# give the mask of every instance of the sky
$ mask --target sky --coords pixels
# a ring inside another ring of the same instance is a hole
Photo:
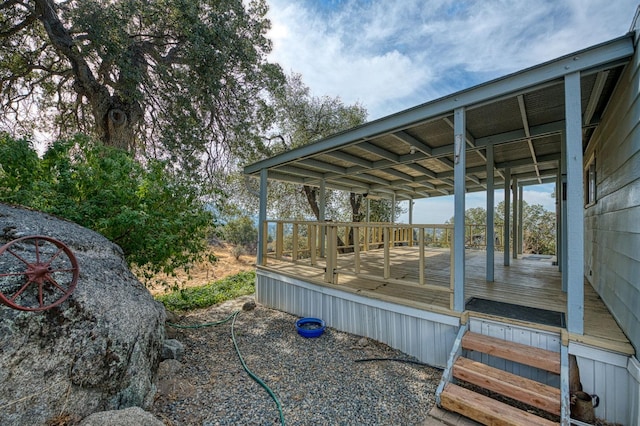
[[[311,0],[267,0],[272,28],[268,34],[274,45],[269,60],[279,63],[287,73],[299,73],[314,96],[340,97],[346,104],[360,103],[369,111],[368,119],[373,120],[620,36],[628,32],[638,5],[638,0]],[[414,223],[442,223],[453,216],[453,196],[418,200],[414,207]],[[525,187],[524,200],[530,204],[541,204],[548,210],[555,210],[555,201],[551,196],[554,184]],[[487,206],[484,193],[466,195],[466,208]],[[496,191],[496,204],[503,199],[503,191]],[[406,213],[400,220],[407,222]]]

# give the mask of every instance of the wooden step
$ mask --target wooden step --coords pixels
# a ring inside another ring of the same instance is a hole
[[[516,400],[559,416],[561,412],[561,400],[560,389],[495,368],[460,356],[453,366],[453,377]]]
[[[553,373],[560,374],[560,354],[557,352],[550,351],[500,339],[471,332],[467,332],[462,339],[462,348],[464,349],[477,351],[508,360],[545,370]]]
[[[461,414],[476,421],[485,425],[506,426],[528,426],[535,425],[544,426],[557,425],[559,424],[521,410],[451,383],[447,383],[440,397],[442,408]]]

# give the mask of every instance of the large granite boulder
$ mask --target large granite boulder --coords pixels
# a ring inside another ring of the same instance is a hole
[[[17,238],[29,235],[40,235],[54,238],[66,244],[77,259],[80,273],[75,291],[59,306],[39,312],[18,311],[0,303],[0,425],[17,425],[60,424],[58,419],[81,419],[95,412],[138,406],[145,408],[150,406],[156,389],[154,383],[163,345],[165,312],[161,304],[155,302],[148,291],[129,270],[120,248],[98,234],[75,224],[42,213],[0,205],[0,246]],[[0,289],[8,267],[6,253],[0,256]]]

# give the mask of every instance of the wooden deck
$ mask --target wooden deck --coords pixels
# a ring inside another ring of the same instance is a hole
[[[382,280],[384,272],[384,254],[382,249],[360,252],[359,274],[355,273],[355,261],[353,253],[339,255],[337,284],[327,284],[324,280],[324,262],[319,258],[317,265],[311,266],[309,260],[299,260],[295,262],[279,261],[269,258],[266,266],[259,266],[275,272],[334,288],[357,293],[364,296],[449,315],[461,315],[450,309],[449,294],[445,291],[435,291],[430,286],[442,287],[446,291],[450,285],[450,253],[448,249],[427,249],[425,256],[425,286],[418,282],[419,261],[417,248],[402,246],[393,248],[390,252],[390,263],[389,280]],[[511,258],[511,267],[502,266],[503,254],[496,252],[494,282],[485,281],[486,255],[483,250],[466,250],[466,262],[465,299],[476,297],[566,313],[566,295],[561,288],[561,275],[549,259],[540,259],[526,255],[516,260]],[[585,279],[585,335],[569,335],[570,340],[628,355],[636,352],[600,298]]]

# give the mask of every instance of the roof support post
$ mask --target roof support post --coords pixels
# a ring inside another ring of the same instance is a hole
[[[513,181],[512,187],[513,197],[513,228],[512,232],[513,236],[513,240],[512,255],[513,259],[517,259],[518,249],[518,236],[519,224],[518,220],[519,216],[518,180],[517,176],[514,176]]]
[[[517,254],[523,254],[523,233],[524,229],[523,224],[524,205],[523,194],[523,185],[519,185],[518,192],[519,196],[518,198],[519,202],[518,209],[518,226],[517,241],[518,239],[517,248]]]
[[[560,161],[561,167],[561,195],[560,199],[561,219],[561,237],[560,250],[561,260],[559,264],[562,275],[562,288],[564,292],[568,292],[568,284],[566,272],[567,268],[567,198],[567,191],[566,148],[566,131],[561,132],[561,157]]]
[[[396,195],[395,192],[392,196],[391,216],[391,220],[390,221],[391,223],[395,223],[396,219]]]
[[[411,199],[407,202],[409,203],[408,216],[408,221],[410,225],[413,224],[413,209],[414,203],[413,199]]]
[[[325,194],[326,192],[326,183],[324,179],[321,178],[319,188],[319,215],[318,222],[325,222],[326,200]],[[323,258],[325,257],[325,247],[327,227],[325,226],[321,226],[320,243],[320,257]]]
[[[556,183],[555,193],[556,201],[556,264],[558,267],[558,271],[561,272],[562,268],[561,264],[562,258],[561,251],[562,253],[562,231],[563,227],[562,220],[561,204],[562,192],[562,176],[561,169],[559,166],[557,170]],[[564,142],[564,137],[561,136],[561,144],[565,143]]]
[[[464,311],[465,299],[464,291],[465,277],[465,200],[466,149],[465,145],[466,127],[466,117],[464,108],[458,108],[454,110],[454,243],[452,248],[454,255],[453,275],[454,281],[454,303],[453,310],[459,312]]]
[[[257,261],[257,265],[263,265],[264,256],[266,256],[264,249],[265,245],[263,240],[267,237],[264,231],[267,218],[267,187],[268,168],[263,168],[260,172],[260,188],[259,207],[258,230]]]
[[[487,214],[486,223],[486,230],[485,234],[486,244],[486,279],[489,283],[494,281],[494,267],[495,245],[495,232],[494,228],[495,206],[494,171],[494,149],[493,145],[488,145],[486,151],[486,160],[487,178],[486,182],[487,186],[486,209]]]
[[[568,282],[567,306],[568,320],[568,331],[572,333],[583,334],[584,330],[584,215],[583,208],[584,204],[583,179],[582,173],[583,169],[581,98],[580,71],[565,76],[566,143],[567,189],[567,217],[572,219],[566,222],[568,240],[572,241],[567,247],[567,267],[566,271]]]
[[[504,266],[510,266],[510,252],[509,248],[510,246],[509,242],[510,238],[510,214],[511,208],[510,201],[511,203],[510,197],[511,193],[510,189],[511,183],[511,171],[510,167],[505,167],[504,194],[504,234],[503,238],[504,256]]]

